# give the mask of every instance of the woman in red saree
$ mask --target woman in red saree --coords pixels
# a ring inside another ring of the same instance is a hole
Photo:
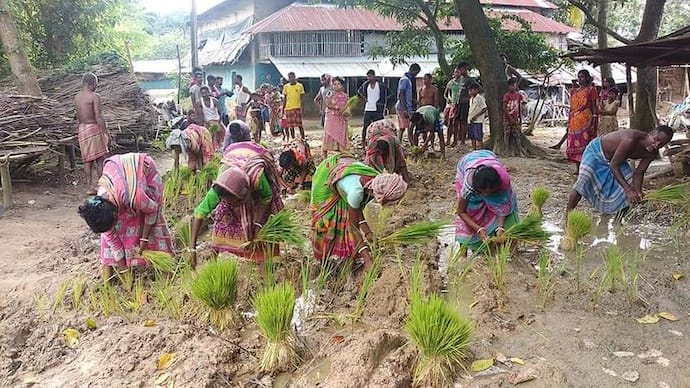
[[[567,148],[566,153],[568,160],[575,162],[579,171],[579,164],[584,150],[591,140],[596,137],[597,101],[597,90],[592,84],[592,78],[587,70],[580,70],[578,73],[578,81],[579,87],[571,93],[570,102],[570,111],[568,123],[568,127]]]

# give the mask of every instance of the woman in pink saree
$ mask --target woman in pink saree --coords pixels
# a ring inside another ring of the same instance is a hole
[[[97,195],[80,206],[79,213],[85,220],[92,231],[100,234],[101,247],[100,258],[104,268],[104,280],[108,280],[112,275],[113,266],[122,271],[129,267],[144,266],[148,264],[142,255],[142,251],[149,250],[172,253],[172,245],[169,232],[162,211],[162,202],[163,183],[154,161],[149,155],[142,153],[129,153],[110,157],[104,161],[103,174],[98,183]]]
[[[337,77],[332,80],[334,91],[332,95],[326,99],[326,110],[324,126],[324,135],[322,148],[325,160],[329,151],[341,152],[349,150],[348,139],[348,118],[343,112],[348,100],[348,96],[343,90],[343,80]]]

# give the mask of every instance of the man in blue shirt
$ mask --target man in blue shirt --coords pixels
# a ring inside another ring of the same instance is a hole
[[[222,123],[227,127],[229,123],[229,119],[226,102],[227,97],[231,97],[234,93],[230,90],[223,88],[223,77],[216,77],[216,86],[220,94],[219,95],[218,99]]]
[[[402,140],[405,130],[408,129],[408,139],[410,144],[413,144],[412,132],[410,128],[410,117],[415,112],[416,100],[416,76],[420,73],[421,69],[419,65],[414,63],[400,80],[398,84],[398,92],[397,90],[398,99],[396,107],[400,132],[399,137]]]

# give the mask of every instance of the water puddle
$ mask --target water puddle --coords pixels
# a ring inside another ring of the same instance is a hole
[[[454,226],[450,226],[441,230],[437,238],[439,245],[439,255],[438,268],[443,277],[443,292],[447,301],[458,309],[462,313],[466,315],[470,315],[470,308],[474,300],[474,293],[475,283],[470,276],[464,276],[460,280],[455,274],[462,271],[463,261],[470,260],[464,256],[458,259],[457,254],[460,247],[455,240],[455,230]]]
[[[307,386],[311,387],[318,386],[322,386],[331,372],[332,366],[332,361],[329,357],[323,359],[299,376],[299,386]],[[286,388],[291,386],[296,383],[295,378],[295,374],[291,373],[281,373],[276,376],[273,385],[274,388]]]

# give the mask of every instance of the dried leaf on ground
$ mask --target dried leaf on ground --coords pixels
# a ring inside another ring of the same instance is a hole
[[[157,369],[161,370],[169,368],[176,360],[177,354],[175,353],[163,353],[159,358],[158,362]]]
[[[154,384],[157,385],[162,385],[167,381],[170,376],[170,374],[168,373],[163,373],[155,380]]]
[[[155,321],[151,319],[148,319],[144,321],[143,325],[146,327],[152,327],[156,325],[156,323]]]
[[[525,364],[524,360],[518,357],[513,357],[509,359],[511,360],[510,361],[516,364],[522,365],[526,365]]]
[[[675,280],[680,280],[684,278],[684,274],[679,272],[676,272],[672,275]]]
[[[80,332],[77,330],[72,328],[68,328],[63,331],[64,339],[65,344],[70,348],[74,348],[78,345],[80,336]]]
[[[494,364],[494,359],[492,358],[490,359],[483,359],[474,361],[471,365],[470,369],[474,372],[480,372],[485,370],[493,366]]]
[[[88,329],[94,330],[97,328],[97,324],[94,318],[89,317],[90,318],[87,318],[86,322],[85,322]]]
[[[679,319],[673,314],[669,312],[661,312],[657,314],[657,316],[665,319],[671,321],[678,321]]]
[[[646,316],[640,318],[636,318],[636,322],[643,324],[654,324],[658,322],[660,318],[656,315],[644,315]]]

